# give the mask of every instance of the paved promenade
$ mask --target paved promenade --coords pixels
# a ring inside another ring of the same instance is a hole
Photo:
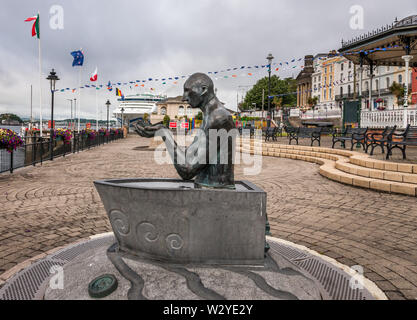
[[[257,176],[243,176],[243,167],[236,167],[236,179],[248,179],[268,191],[268,212],[273,236],[285,239],[308,247],[350,266],[359,265],[364,267],[366,276],[372,280],[392,299],[417,299],[417,200],[413,197],[383,193],[352,187],[331,181],[319,175],[317,165],[301,161],[268,157],[263,157],[263,171]],[[111,230],[106,214],[93,185],[94,180],[109,178],[150,177],[178,177],[173,167],[169,165],[158,166],[154,163],[153,153],[137,147],[148,145],[149,141],[132,134],[126,139],[53,161],[44,163],[42,167],[38,166],[17,170],[13,175],[7,174],[0,175],[0,274],[21,262],[58,246],[64,245],[94,234],[106,232]]]

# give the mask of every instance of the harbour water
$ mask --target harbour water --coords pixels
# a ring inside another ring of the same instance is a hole
[[[21,130],[21,126],[12,125],[8,126],[10,125],[0,125],[0,129],[9,129],[17,133],[18,134],[20,134]]]

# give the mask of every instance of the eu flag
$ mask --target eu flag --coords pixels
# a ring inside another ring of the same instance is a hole
[[[79,50],[80,51],[75,51],[71,52],[72,57],[73,55],[74,60],[72,64],[73,68],[75,66],[81,66],[83,65],[84,57],[83,53]]]

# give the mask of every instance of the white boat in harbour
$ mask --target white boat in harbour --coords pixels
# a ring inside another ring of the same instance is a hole
[[[148,114],[150,119],[151,114],[157,112],[157,103],[167,99],[167,96],[160,95],[148,93],[140,93],[142,94],[128,95],[123,98],[125,99],[119,98],[120,105],[113,111],[113,115],[117,120],[117,122],[121,124],[122,118],[122,108],[123,110],[123,115],[124,123],[129,125],[129,127],[139,120],[142,120],[145,114]]]

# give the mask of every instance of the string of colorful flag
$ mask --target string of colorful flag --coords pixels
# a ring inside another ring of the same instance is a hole
[[[124,82],[113,82],[109,81],[107,85],[101,84],[100,85],[88,84],[83,85],[77,88],[66,88],[55,90],[61,92],[70,91],[74,92],[79,89],[94,88],[98,90],[106,88],[110,91],[112,91],[113,86],[120,86],[140,87],[144,88],[146,83],[153,83],[157,85],[165,85],[169,83],[174,85],[191,75],[183,75],[179,76],[159,77],[146,77],[146,79],[140,80],[135,80]],[[259,64],[261,65],[256,65],[224,68],[226,69],[215,71],[210,71],[206,74],[214,76],[215,80],[232,79],[240,77],[250,77],[254,75],[254,73],[269,68],[269,64],[265,65]],[[276,62],[272,63],[271,66],[277,66],[271,70],[276,72],[281,71],[287,71],[291,69],[304,68],[304,66],[299,66],[298,63],[304,60],[325,60],[330,58],[327,56],[325,57],[318,57],[309,59],[299,58],[294,58],[288,61]],[[331,54],[332,57],[342,56],[354,54],[363,53],[366,55],[378,51],[386,51],[400,46],[397,45],[380,48],[375,48],[373,49]],[[72,54],[74,58],[73,66],[82,66],[84,58],[82,51],[76,51],[70,54]],[[93,76],[89,79],[92,81],[97,81],[97,67],[94,74],[95,80],[93,80]],[[235,71],[246,71],[246,73],[241,73],[239,74]],[[225,73],[233,73],[230,75],[221,75]],[[150,87],[151,92],[156,88]],[[338,80],[332,84],[338,84]],[[343,84],[343,79],[339,81]]]

